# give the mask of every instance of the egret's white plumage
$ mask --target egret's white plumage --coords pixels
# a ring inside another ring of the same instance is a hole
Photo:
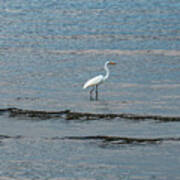
[[[84,84],[83,89],[85,89],[89,87],[94,86],[103,82],[104,76],[103,75],[99,75],[89,80]]]
[[[108,61],[107,61],[104,66],[105,72],[106,70],[106,74],[105,76],[101,75],[96,76],[93,78],[89,80],[84,84],[83,89],[85,89],[89,87],[93,87],[93,88],[90,92],[90,99],[92,99],[92,96],[91,95],[94,90],[94,86],[96,86],[96,101],[98,98],[98,85],[99,85],[105,81],[107,78],[108,80],[109,74],[109,70],[107,66],[109,65],[107,64],[115,65],[113,64],[117,64],[116,63]]]

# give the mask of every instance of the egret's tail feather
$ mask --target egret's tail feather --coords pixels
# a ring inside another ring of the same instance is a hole
[[[87,84],[84,84],[83,89],[86,89],[87,88]]]

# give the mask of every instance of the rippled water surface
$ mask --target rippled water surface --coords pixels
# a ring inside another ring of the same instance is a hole
[[[74,112],[104,113],[119,114],[156,115],[166,117],[180,117],[180,112],[180,32],[180,2],[176,0],[128,0],[124,1],[120,0],[55,0],[51,1],[43,0],[33,0],[29,1],[21,0],[1,0],[0,6],[0,109],[15,107],[20,109],[48,111],[60,111],[68,109]],[[127,143],[107,142],[100,139],[69,139],[64,137],[104,136],[138,138],[180,138],[179,130],[180,126],[178,121],[160,122],[153,120],[136,121],[120,118],[111,119],[75,120],[69,121],[63,118],[42,119],[23,116],[12,117],[3,112],[0,116],[0,153],[0,178],[9,179],[61,179],[65,180],[86,179],[120,179],[127,180],[172,179],[180,180],[180,174],[179,141],[166,140],[160,143]],[[103,67],[107,59],[117,62],[116,66],[110,67],[110,76],[106,83],[99,87],[99,101],[89,101],[89,91],[82,89],[84,82],[91,77],[105,73]]]

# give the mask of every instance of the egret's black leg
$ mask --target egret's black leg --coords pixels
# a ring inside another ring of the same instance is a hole
[[[96,85],[96,100],[98,100],[98,85]]]
[[[93,100],[92,94],[95,89],[94,86],[90,91],[90,100]]]

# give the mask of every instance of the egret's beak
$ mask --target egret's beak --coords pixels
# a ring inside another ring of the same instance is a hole
[[[117,63],[110,61],[109,64],[111,65],[115,65]]]

